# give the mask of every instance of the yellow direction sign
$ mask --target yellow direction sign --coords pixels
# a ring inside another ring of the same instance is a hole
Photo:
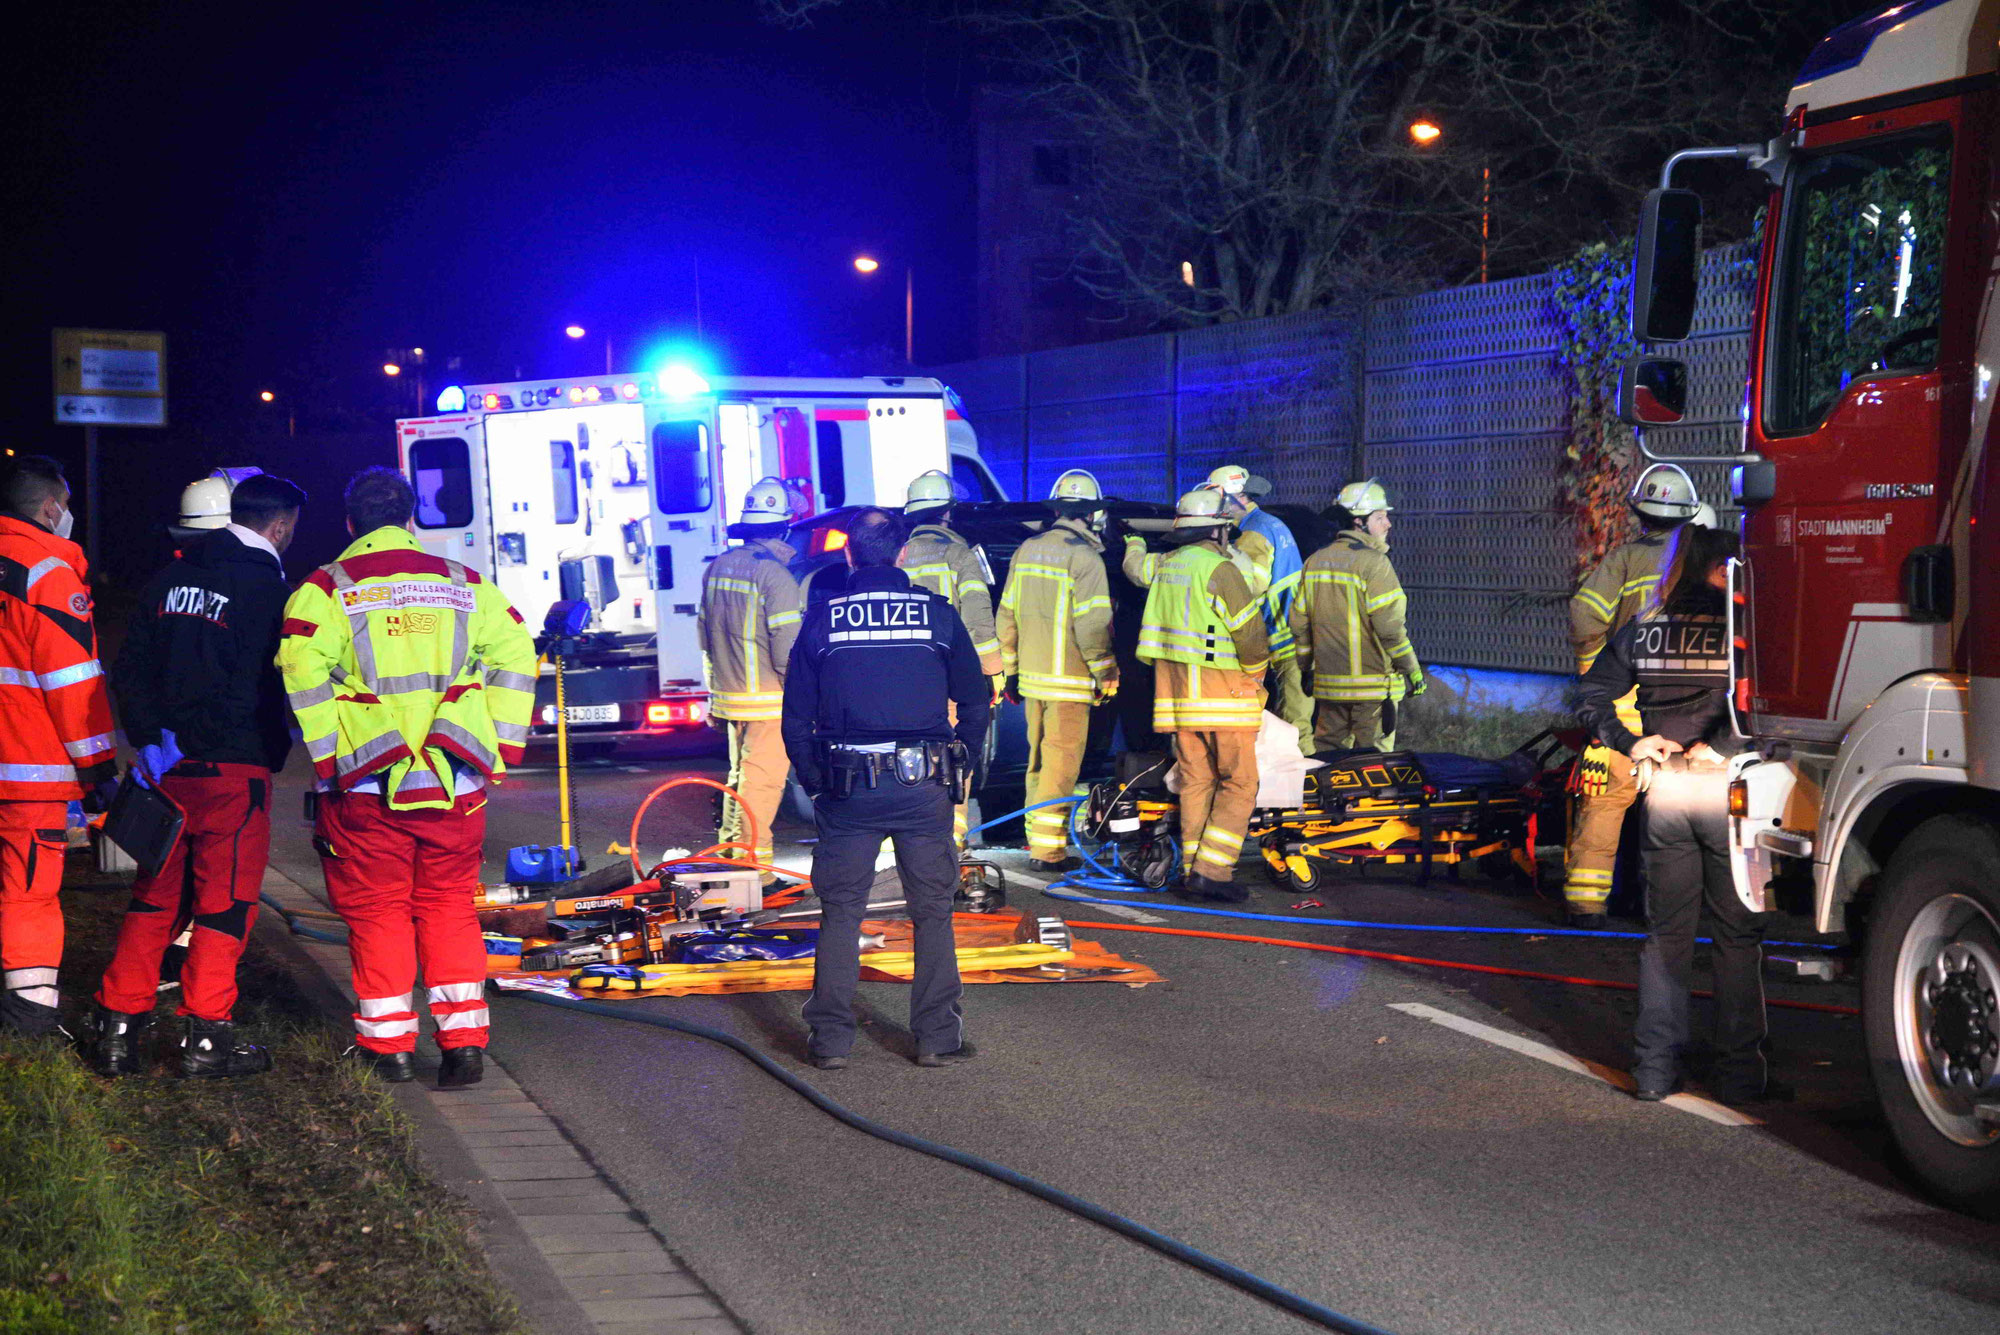
[[[167,423],[165,334],[160,332],[59,329],[54,330],[54,369],[55,421],[62,425],[164,427]]]

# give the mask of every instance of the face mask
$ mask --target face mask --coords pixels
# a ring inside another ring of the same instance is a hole
[[[56,523],[53,529],[55,536],[65,539],[70,538],[74,524],[74,511],[66,507],[60,518]]]

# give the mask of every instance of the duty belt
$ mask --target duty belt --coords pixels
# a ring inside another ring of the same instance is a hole
[[[851,794],[857,782],[872,790],[883,777],[893,777],[900,785],[911,788],[933,780],[951,789],[954,802],[963,801],[969,773],[964,744],[954,741],[917,740],[897,743],[890,750],[864,750],[835,743],[826,744],[826,759],[834,795],[843,799]]]

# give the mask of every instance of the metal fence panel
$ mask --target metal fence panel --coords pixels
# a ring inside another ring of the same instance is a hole
[[[1033,353],[1026,360],[1030,407],[1128,396],[1171,393],[1173,384],[1174,335],[1160,334]]]
[[[1550,306],[1553,277],[1542,274],[1502,282],[1467,286],[1375,303],[1367,323],[1367,368],[1371,372],[1395,367],[1554,350],[1558,341]]]
[[[1541,433],[1561,425],[1568,413],[1563,376],[1548,353],[1535,354],[1491,360],[1431,363],[1368,374],[1364,428],[1367,442]]]
[[[1026,358],[1018,355],[1007,355],[956,363],[932,370],[931,374],[956,391],[973,417],[988,412],[1025,408],[1027,404]]]
[[[1106,493],[1136,499],[1157,499],[1173,486],[1166,448],[1172,429],[1172,400],[1167,394],[1035,406],[1028,411],[1028,472],[1025,497],[1045,497],[1058,476],[1067,469],[1081,467],[1095,474]]]

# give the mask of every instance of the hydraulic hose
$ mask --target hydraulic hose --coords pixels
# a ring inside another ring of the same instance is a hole
[[[1357,1335],[1388,1335],[1380,1328],[1345,1315],[1106,1208],[974,1154],[881,1124],[844,1106],[734,1034],[658,1012],[558,997],[536,992],[510,994],[526,1001],[613,1019],[652,1025],[727,1046],[834,1119],[886,1142],[966,1168],[1117,1233],[1325,1329]]]
[[[762,832],[754,815],[736,792],[726,784],[703,776],[679,776],[665,781],[651,790],[636,810],[628,834],[631,861],[636,879],[645,877],[645,869],[640,860],[638,834],[643,817],[654,801],[665,792],[684,786],[704,786],[716,790],[735,802],[746,823],[748,843],[755,847],[760,841],[758,837]],[[773,868],[759,868],[763,870],[780,870]]]

